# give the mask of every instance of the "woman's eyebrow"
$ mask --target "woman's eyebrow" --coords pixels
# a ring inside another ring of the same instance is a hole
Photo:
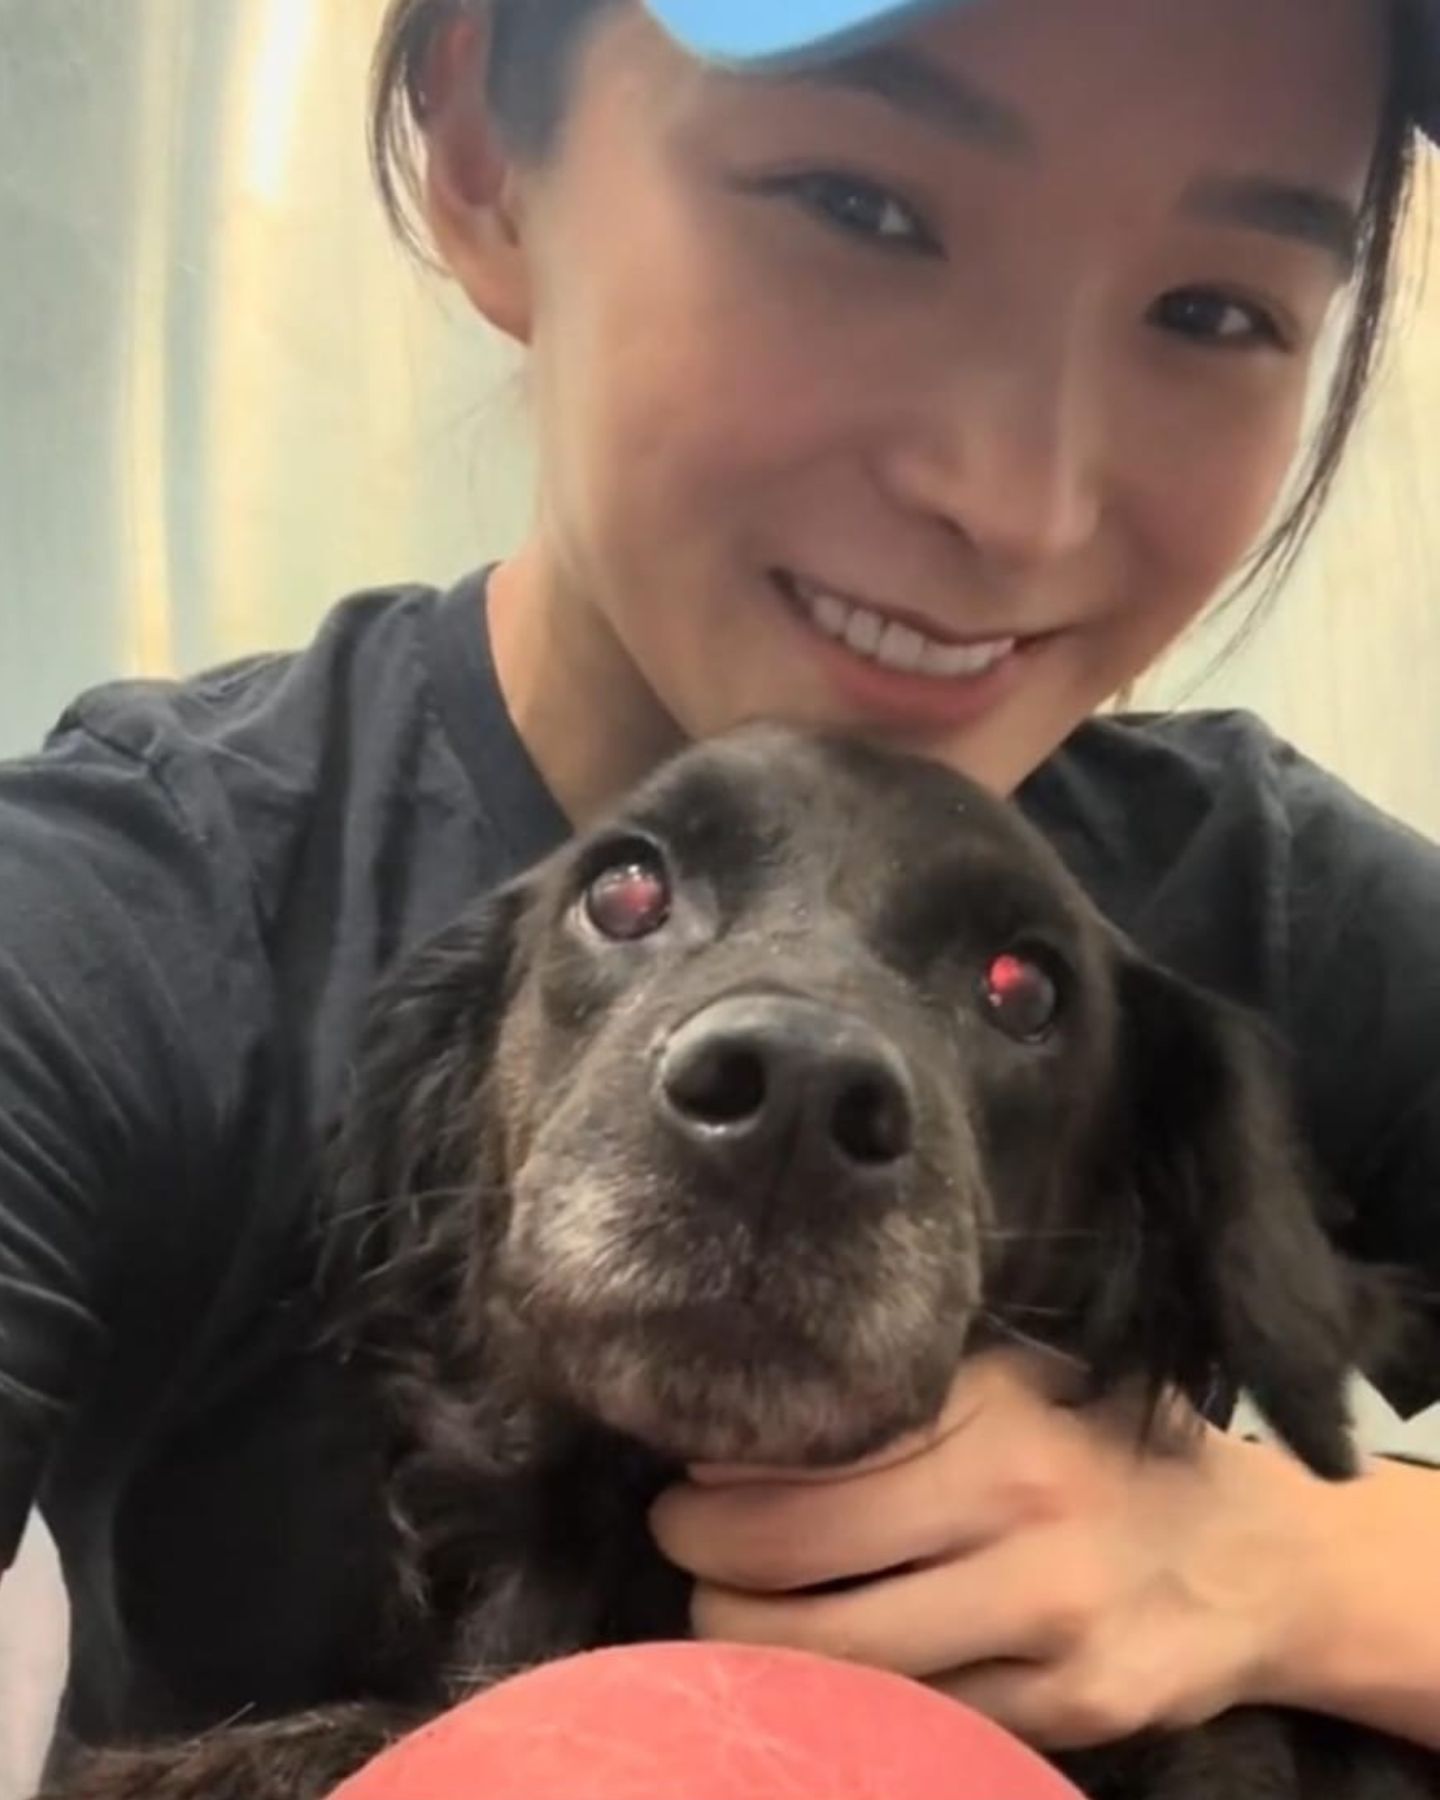
[[[1357,208],[1337,195],[1320,189],[1257,175],[1219,175],[1202,178],[1189,186],[1181,198],[1180,210],[1189,217],[1267,233],[1316,248],[1330,255],[1348,278],[1358,263],[1362,227]]]
[[[768,78],[783,83],[860,92],[878,98],[906,116],[937,127],[951,136],[1016,161],[1033,156],[1036,137],[1016,108],[989,93],[921,51],[902,45],[887,45],[865,50],[810,67]],[[1181,211],[1193,217],[1264,232],[1319,248],[1331,255],[1348,277],[1358,261],[1361,227],[1357,209],[1335,193],[1260,175],[1215,175],[1194,182],[1182,195]]]
[[[950,136],[1016,161],[1028,157],[1034,150],[1034,135],[1020,114],[1006,102],[990,94],[922,52],[899,44],[865,50],[771,78],[789,84],[826,87],[864,93],[886,102],[907,117],[938,127]]]

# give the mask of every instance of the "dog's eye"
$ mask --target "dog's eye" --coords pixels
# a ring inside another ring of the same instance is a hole
[[[1009,1036],[1025,1043],[1039,1042],[1048,1035],[1055,1022],[1059,1008],[1059,994],[1055,980],[1040,963],[1031,958],[1012,953],[996,956],[986,969],[982,981],[982,997],[991,1021]]]
[[[641,939],[659,930],[669,918],[671,897],[668,881],[658,862],[641,854],[632,854],[595,874],[584,892],[584,908],[591,923],[602,936],[612,940],[625,942]]]

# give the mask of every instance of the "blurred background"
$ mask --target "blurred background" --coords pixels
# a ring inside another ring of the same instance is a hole
[[[391,244],[369,188],[362,132],[368,57],[382,0],[0,0],[0,756],[35,744],[76,690],[117,674],[183,672],[251,650],[302,644],[332,601],[359,586],[419,578],[443,583],[514,542],[523,523],[530,456],[517,360]],[[1197,636],[1138,696],[1143,703],[1247,705],[1389,810],[1440,837],[1440,233],[1422,205],[1407,243],[1403,327],[1331,510],[1268,622],[1218,673],[1194,686],[1230,627]],[[0,1800],[28,1792],[65,1651],[51,1548],[38,1529],[0,1607]],[[1367,1402],[1371,1440],[1440,1444],[1440,1423],[1412,1441]]]
[[[76,687],[119,672],[186,670],[254,648],[303,643],[326,608],[350,588],[402,579],[449,579],[514,539],[528,481],[523,409],[508,352],[395,250],[371,195],[363,141],[367,67],[382,0],[0,0],[0,721],[0,754],[33,741]]]

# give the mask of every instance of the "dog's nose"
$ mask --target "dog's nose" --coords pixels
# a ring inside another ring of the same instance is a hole
[[[712,1157],[746,1164],[791,1158],[846,1178],[891,1174],[912,1149],[915,1113],[913,1088],[900,1053],[878,1030],[856,1015],[804,999],[768,995],[730,998],[710,1004],[675,1031],[664,1047],[658,1069],[657,1102],[674,1131]]]

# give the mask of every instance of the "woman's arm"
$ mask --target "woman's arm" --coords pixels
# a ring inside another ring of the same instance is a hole
[[[1310,1552],[1297,1560],[1298,1592],[1306,1598],[1271,1667],[1261,1674],[1254,1698],[1340,1716],[1440,1750],[1440,1470],[1382,1458],[1360,1480],[1334,1485],[1308,1479],[1305,1499],[1297,1499],[1297,1538]]]
[[[59,734],[46,754],[0,765],[0,1537],[0,1573],[11,1563],[46,1468],[54,1517],[65,1512],[68,1472],[52,1465],[56,1443],[101,1374],[110,1381],[148,1355],[158,1384],[173,1379],[173,1352],[162,1335],[172,1313],[182,1320],[199,1305],[197,1264],[225,1241],[214,1207],[204,1212],[190,1204],[213,1117],[221,1111],[209,1085],[230,1080],[229,1001],[240,985],[227,918],[248,905],[219,851],[219,832],[193,829],[143,762],[78,729]],[[132,1452],[113,1406],[99,1427],[127,1459]]]

